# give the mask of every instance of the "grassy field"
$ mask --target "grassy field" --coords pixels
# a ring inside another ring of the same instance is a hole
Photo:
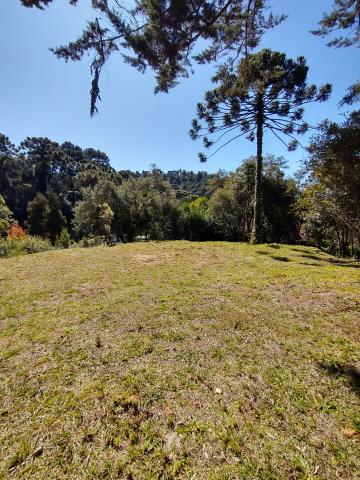
[[[360,479],[360,264],[332,258],[314,249],[291,246],[214,243],[178,242],[151,243],[56,251],[0,260],[0,479],[125,479],[129,480],[148,479],[285,479]]]

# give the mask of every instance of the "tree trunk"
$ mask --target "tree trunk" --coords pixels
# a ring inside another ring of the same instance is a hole
[[[257,154],[256,165],[255,180],[254,203],[254,216],[251,237],[251,244],[260,243],[262,239],[262,234],[261,230],[262,224],[262,169],[263,159],[262,155],[263,141],[264,108],[263,96],[259,93],[257,103]]]

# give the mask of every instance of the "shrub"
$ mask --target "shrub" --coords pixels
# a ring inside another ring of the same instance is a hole
[[[0,240],[0,257],[6,257],[27,254],[38,253],[50,250],[53,248],[49,240],[44,239],[40,237],[30,236],[25,235],[25,236],[19,238]]]
[[[7,240],[1,239],[0,240],[0,257],[6,257],[10,255],[11,249],[11,242]]]
[[[49,240],[41,238],[42,237],[32,236],[28,236],[18,241],[22,250],[26,253],[32,254],[33,253],[38,253],[53,249],[51,242]]]
[[[102,245],[105,243],[105,238],[97,235],[96,235],[92,237],[84,237],[80,240],[79,245],[82,247],[88,248],[89,247],[93,247],[97,246]]]
[[[7,236],[8,240],[13,240],[22,238],[26,236],[27,234],[25,230],[19,225],[15,223],[11,225]]]
[[[56,242],[56,246],[64,249],[69,248],[69,247],[71,243],[71,238],[69,233],[68,230],[64,228],[64,230],[63,228],[60,235],[57,239]]]

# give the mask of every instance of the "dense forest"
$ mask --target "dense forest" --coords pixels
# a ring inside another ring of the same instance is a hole
[[[47,138],[27,138],[16,147],[3,133],[0,138],[0,231],[3,238],[28,236],[46,239],[48,244],[66,247],[79,242],[85,246],[100,243],[129,242],[140,239],[166,240],[173,239],[246,241],[250,239],[254,213],[253,205],[256,157],[245,159],[234,172],[221,171],[215,174],[200,171],[196,173],[183,170],[163,172],[154,165],[150,171],[135,172],[114,170],[106,153],[90,148],[83,149],[69,142],[60,144]],[[319,126],[318,133],[311,138],[307,158],[293,179],[283,173],[287,163],[283,157],[265,156],[262,175],[262,206],[261,229],[263,242],[311,244],[335,254],[359,256],[360,234],[360,111],[354,111],[341,125],[327,121]]]

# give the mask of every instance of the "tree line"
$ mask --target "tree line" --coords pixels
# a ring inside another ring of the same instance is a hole
[[[342,124],[326,121],[319,127],[308,148],[308,156],[297,182],[284,178],[279,161],[270,156],[263,158],[263,137],[267,130],[292,151],[299,143],[298,136],[308,131],[309,125],[303,118],[307,103],[327,100],[331,93],[331,84],[316,86],[307,83],[308,66],[304,57],[290,59],[283,53],[266,49],[253,53],[265,32],[287,19],[284,15],[273,15],[266,0],[217,0],[213,1],[143,0],[124,4],[120,1],[101,0],[90,3],[99,16],[89,22],[77,40],[51,50],[59,59],[79,61],[87,54],[93,54],[90,114],[95,114],[100,96],[100,77],[102,69],[112,55],[120,53],[125,61],[143,73],[147,67],[155,73],[155,91],[166,92],[191,73],[195,64],[209,63],[215,65],[214,90],[206,92],[204,102],[197,105],[197,118],[193,120],[190,136],[195,140],[202,137],[205,148],[217,147],[213,154],[232,141],[244,135],[251,141],[256,141],[256,157],[244,162],[236,172],[213,181],[213,186],[191,201],[181,200],[163,173],[156,169],[149,175],[122,175],[112,169],[105,154],[88,148],[75,159],[72,144],[57,146],[48,139],[26,139],[20,146],[20,156],[24,169],[24,190],[14,189],[14,198],[5,200],[20,222],[27,223],[30,232],[48,237],[53,243],[61,227],[68,225],[75,237],[99,234],[115,236],[126,242],[136,238],[196,238],[195,226],[202,224],[202,237],[250,240],[255,243],[266,241],[306,241],[340,254],[356,254],[359,247],[359,183],[358,112],[350,113]],[[311,33],[323,37],[330,35],[329,47],[360,46],[360,8],[358,0],[334,0],[332,8],[319,22],[320,28]],[[351,105],[359,99],[359,82],[350,86],[340,105]],[[20,0],[24,6],[42,9],[52,4],[52,0]],[[64,192],[53,180],[64,176]],[[67,149],[70,171],[62,156]],[[12,149],[11,143],[4,139],[4,149]],[[25,197],[35,191],[37,195],[29,201]],[[207,156],[200,152],[200,160],[205,161]],[[49,153],[52,162],[43,161]],[[77,0],[69,0],[70,4],[77,6]],[[253,187],[247,180],[253,175]],[[26,171],[29,162],[34,166]]]
[[[266,31],[275,27],[286,20],[286,15],[274,15],[269,0],[197,0],[193,2],[173,0],[142,0],[134,2],[101,0],[90,3],[98,16],[87,24],[81,35],[74,41],[50,50],[58,57],[67,61],[80,61],[85,55],[92,54],[93,58],[90,68],[92,76],[90,114],[97,112],[97,104],[100,99],[100,78],[102,69],[111,57],[120,53],[125,62],[143,72],[149,67],[155,75],[155,92],[167,92],[177,84],[180,78],[189,76],[193,71],[193,64],[213,64],[216,72],[212,80],[218,86],[212,91],[205,92],[205,102],[197,104],[197,118],[193,121],[190,135],[195,140],[202,137],[206,149],[221,142],[212,155],[232,141],[244,135],[251,141],[256,141],[256,168],[254,174],[253,216],[251,240],[255,244],[266,240],[266,233],[263,229],[262,195],[263,161],[263,140],[265,132],[269,131],[291,151],[299,144],[298,136],[308,131],[310,125],[303,120],[304,108],[308,103],[327,100],[331,93],[331,84],[325,84],[319,87],[307,83],[308,66],[304,57],[295,59],[287,58],[285,54],[267,49],[253,53]],[[336,47],[359,46],[360,32],[360,5],[358,0],[334,0],[331,10],[323,15],[319,22],[320,28],[310,33],[323,37],[331,36],[327,46]],[[351,105],[359,99],[359,82],[350,87],[340,103],[344,105]],[[20,0],[24,6],[42,9],[52,4],[52,0]],[[207,155],[200,153],[200,161],[206,161]],[[76,6],[78,0],[69,0],[70,4]]]
[[[72,241],[90,242],[98,237],[115,241],[130,242],[138,239],[169,240],[173,239],[247,241],[251,238],[254,221],[254,178],[257,166],[256,156],[245,160],[234,172],[221,171],[217,173],[177,171],[163,172],[154,166],[151,171],[135,172],[125,170],[115,171],[106,153],[92,148],[82,148],[69,142],[59,144],[47,138],[27,138],[17,146],[1,133],[0,138],[0,230],[2,237],[8,236],[11,225],[18,224],[32,235],[45,238],[55,245],[62,237],[65,247]],[[360,112],[353,112],[342,124],[326,121],[312,138],[308,150],[308,156],[301,169],[292,179],[284,174],[285,158],[268,155],[264,157],[262,170],[261,225],[263,242],[292,243],[306,243],[343,255],[359,255],[360,231]]]

